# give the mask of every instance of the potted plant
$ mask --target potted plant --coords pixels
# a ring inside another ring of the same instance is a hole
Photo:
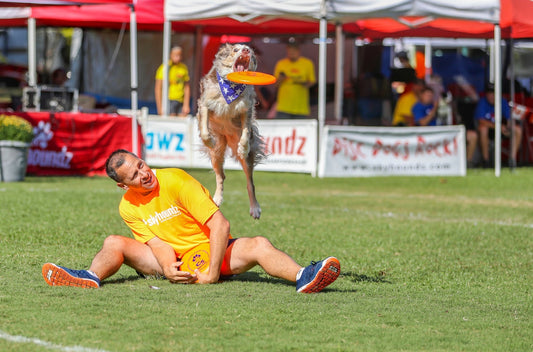
[[[0,181],[5,182],[23,181],[26,171],[29,147],[34,136],[32,126],[28,121],[23,118],[13,115],[0,114]]]

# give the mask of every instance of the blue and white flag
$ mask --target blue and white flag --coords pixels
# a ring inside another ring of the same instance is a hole
[[[219,85],[222,94],[228,104],[232,103],[235,100],[242,94],[246,88],[246,85],[232,82],[221,77],[218,72],[216,72]]]

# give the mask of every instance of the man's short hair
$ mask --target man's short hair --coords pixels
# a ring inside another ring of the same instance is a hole
[[[124,164],[126,155],[131,155],[137,158],[137,155],[127,150],[123,149],[119,149],[112,152],[106,161],[105,166],[106,172],[108,176],[112,179],[117,182],[122,182],[118,175],[116,171],[118,168]]]

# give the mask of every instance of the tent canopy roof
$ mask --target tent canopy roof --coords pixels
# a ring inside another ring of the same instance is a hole
[[[276,1],[252,0],[221,0],[216,2],[208,0],[167,0],[165,4],[165,19],[172,21],[184,21],[211,18],[228,17],[244,22],[249,21],[259,16],[269,16],[320,19],[325,17],[329,20],[347,22],[365,18],[397,18],[401,16],[432,16],[442,18],[452,18],[473,20],[494,23],[498,23],[500,18],[500,0],[494,0],[371,0],[298,0]]]

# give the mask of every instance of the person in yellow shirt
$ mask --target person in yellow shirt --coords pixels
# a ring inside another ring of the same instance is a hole
[[[414,126],[414,118],[412,112],[412,107],[418,102],[420,94],[425,85],[423,80],[417,79],[412,84],[411,89],[400,96],[396,104],[393,114],[392,125],[395,126]]]
[[[168,92],[169,106],[168,115],[175,116],[186,116],[190,111],[190,79],[187,66],[182,61],[182,47],[176,46],[171,49],[168,70]],[[155,82],[155,97],[158,115],[162,115],[162,97],[163,75],[164,66],[162,63],[156,71]]]
[[[133,233],[134,239],[117,235],[106,237],[102,249],[95,255],[89,270],[75,270],[49,263],[43,265],[42,276],[50,286],[70,286],[98,288],[101,281],[116,273],[124,263],[144,275],[163,276],[172,283],[217,283],[221,277],[239,274],[247,271],[256,265],[260,265],[269,275],[294,282],[298,292],[311,293],[320,291],[337,279],[340,273],[340,264],[337,258],[330,257],[302,268],[289,255],[274,247],[268,239],[262,236],[233,238],[230,234],[230,224],[203,186],[185,171],[173,168],[152,170],[143,160],[127,150],[117,150],[111,154],[106,163],[106,172],[125,192],[119,206],[120,215]],[[182,270],[182,256],[193,248],[209,243],[209,265],[204,271],[196,270],[192,272]]]
[[[289,43],[287,47],[287,57],[277,62],[274,71],[274,75],[277,79],[276,84],[278,88],[277,97],[276,118],[282,118],[286,119],[295,118],[307,118],[310,114],[309,88],[314,85],[316,81],[314,64],[310,59],[300,56],[300,51],[299,46],[295,43]]]

